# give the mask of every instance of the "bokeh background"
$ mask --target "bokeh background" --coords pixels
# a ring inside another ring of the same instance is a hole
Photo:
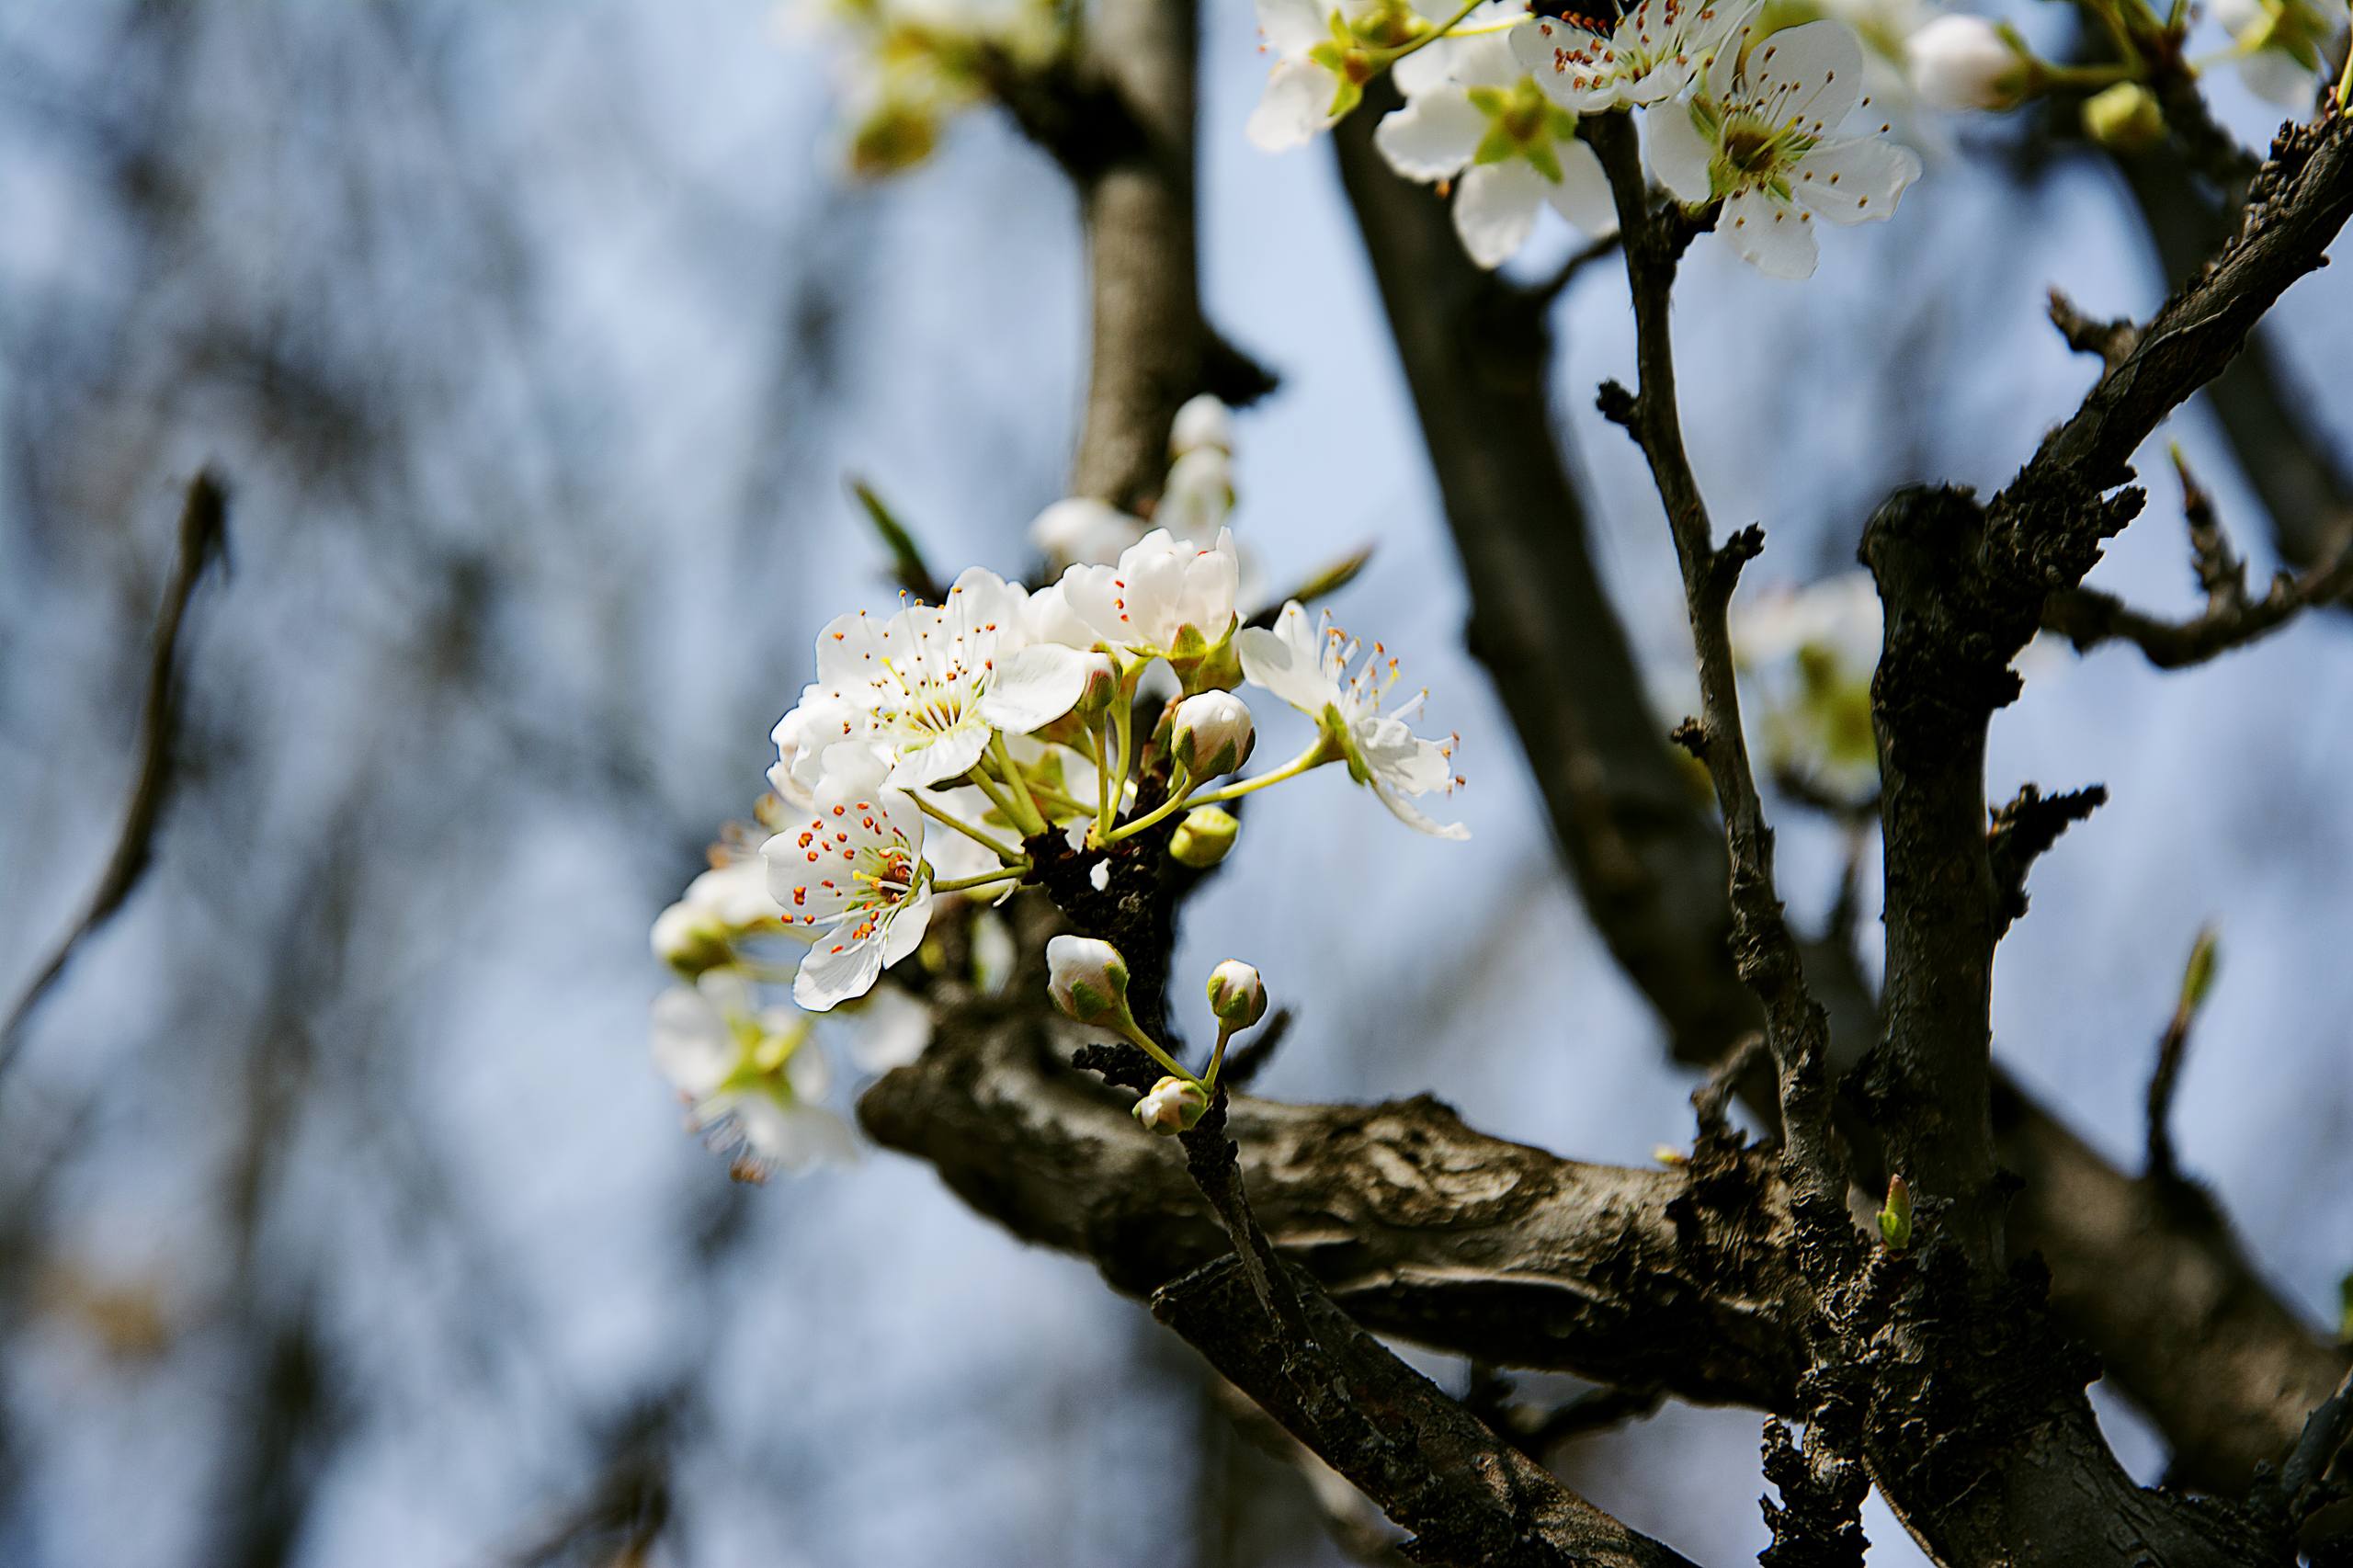
[[[94,882],[115,831],[179,489],[209,460],[232,482],[231,572],[199,590],[189,631],[180,777],[146,882],[72,965],[0,1085],[0,1562],[16,1565],[603,1563],[655,1516],[657,1563],[1311,1564],[1342,1561],[1296,1482],[1236,1437],[1189,1354],[1077,1263],[1011,1243],[898,1156],[748,1188],[689,1136],[645,1056],[649,922],[753,794],[823,619],[892,596],[843,481],[870,479],[945,563],[1029,569],[1026,521],[1061,491],[1083,378],[1085,287],[1072,199],[1055,169],[988,114],[964,119],[930,165],[877,188],[841,179],[826,46],[746,0],[0,4],[0,996],[13,996]],[[1334,778],[1277,791],[1188,921],[1182,967],[1246,955],[1302,1019],[1260,1087],[1290,1098],[1441,1094],[1481,1128],[1585,1157],[1633,1162],[1688,1135],[1688,1086],[1561,878],[1524,764],[1461,635],[1467,606],[1358,242],[1324,149],[1268,158],[1241,135],[1264,68],[1241,0],[1211,0],[1203,74],[1204,281],[1213,318],[1286,380],[1239,427],[1237,528],[1279,583],[1370,540],[1379,553],[1337,609],[1400,651],[1463,746],[1469,846],[1419,840]],[[2050,657],[1994,731],[1993,790],[2106,781],[2115,800],[2036,869],[2033,912],[2002,949],[1999,1056],[2114,1159],[2137,1160],[2143,1076],[2195,929],[2218,922],[2225,958],[2178,1107],[2178,1140],[2281,1289],[2325,1324],[2353,1255],[2353,619],[2332,614],[2200,671],[2161,678],[2129,652]],[[2151,309],[2161,275],[2112,176],[2079,154],[2027,155],[2011,127],[1954,123],[1893,224],[1832,235],[1811,284],[1774,284],[1702,241],[1680,297],[1687,424],[1719,517],[1768,523],[1759,585],[1842,570],[1877,495],[1913,478],[1998,483],[2089,380],[2040,318],[2052,282],[2097,315]],[[1593,495],[1597,545],[1639,641],[1668,673],[1685,650],[1668,540],[1631,449],[1590,413],[1593,383],[1631,366],[1622,283],[1597,267],[1563,300],[1556,400]],[[1676,1408],[1562,1455],[1581,1489],[1701,1561],[1744,1561],[1763,1543],[1754,1415]],[[2322,422],[2352,443],[2353,277],[2300,285],[2277,338]],[[2193,605],[2177,500],[2165,484],[2094,581],[2173,609]],[[2268,523],[2198,408],[2171,424],[2262,571]],[[1835,891],[1841,835],[1784,806],[1784,889],[1810,922]],[[2130,1462],[2153,1478],[2163,1454],[2128,1410],[2101,1404]],[[2252,140],[2273,117],[2225,79],[2215,100]],[[1875,1564],[1919,1560],[1874,1504]]]

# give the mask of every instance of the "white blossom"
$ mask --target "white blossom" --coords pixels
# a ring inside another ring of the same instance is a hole
[[[1468,253],[1481,267],[1497,267],[1518,252],[1532,231],[1538,212],[1548,205],[1581,230],[1597,238],[1617,232],[1616,208],[1606,176],[1593,150],[1575,136],[1576,116],[1552,100],[1517,57],[1510,40],[1531,29],[1488,31],[1438,40],[1399,63],[1395,75],[1408,103],[1384,118],[1375,132],[1376,145],[1397,173],[1424,182],[1461,178],[1451,217]],[[1493,27],[1510,8],[1493,0],[1465,23]]]
[[[1149,530],[1142,520],[1097,499],[1074,496],[1051,504],[1031,522],[1029,532],[1029,541],[1055,565],[1110,562]]]
[[[1304,144],[1349,112],[1361,99],[1363,85],[1395,50],[1433,30],[1434,22],[1450,15],[1399,0],[1256,0],[1256,10],[1263,48],[1276,58],[1260,100],[1245,128],[1250,140],[1263,151],[1279,152]]]
[[[695,972],[728,960],[733,943],[746,937],[779,930],[782,911],[768,892],[764,867],[757,858],[747,856],[728,860],[696,876],[680,898],[658,915],[650,935],[654,956],[686,972]]]
[[[1659,104],[1677,96],[1694,82],[1711,54],[1754,14],[1758,0],[1642,0],[1620,17],[1606,35],[1568,18],[1540,17],[1510,34],[1511,47],[1519,62],[1554,101],[1574,113],[1587,114]]]
[[[1728,625],[1735,658],[1761,698],[1760,731],[1767,757],[1775,767],[1798,772],[1847,796],[1860,798],[1877,778],[1877,755],[1870,711],[1870,687],[1881,645],[1882,609],[1870,573],[1856,569],[1798,589],[1783,589],[1734,600]]]
[[[892,758],[888,782],[898,789],[916,788],[960,777],[980,761],[995,730],[1024,733],[1068,712],[1079,695],[1086,676],[1075,649],[1030,642],[1026,591],[981,567],[961,574],[940,606],[914,605],[884,619],[859,613],[839,616],[821,632],[817,645],[817,679],[779,727],[780,752],[790,726],[801,745],[795,760],[805,760],[814,741],[802,732],[840,722],[845,743],[878,744]],[[819,755],[821,775],[833,765],[832,745]]]
[[[1743,64],[1739,39],[1725,41],[1709,67],[1705,86],[1684,104],[1651,116],[1650,153],[1658,177],[1678,199],[1692,207],[1722,200],[1715,231],[1768,276],[1799,279],[1812,275],[1816,264],[1815,216],[1844,225],[1888,218],[1921,167],[1910,150],[1870,137],[1842,137],[1832,133],[1856,106],[1862,74],[1861,44],[1847,26],[1824,19],[1776,32],[1753,42]]]
[[[2014,108],[2024,99],[2029,85],[2031,64],[1993,24],[1976,17],[1948,13],[1926,24],[1907,39],[1905,51],[1912,85],[1925,102],[1947,110],[1999,110]]]
[[[856,1008],[849,1048],[852,1060],[862,1072],[878,1074],[914,1062],[929,1044],[933,1034],[932,1010],[921,1001],[896,986],[879,986]]]
[[[651,1041],[655,1066],[688,1103],[696,1130],[740,1143],[753,1170],[801,1170],[817,1163],[855,1159],[857,1148],[846,1122],[816,1102],[825,1092],[829,1077],[822,1054],[810,1044],[808,1020],[785,1008],[753,1012],[746,986],[733,973],[714,971],[694,986],[674,986],[657,997],[653,1006]]]
[[[1221,529],[1214,545],[1200,549],[1175,539],[1166,529],[1155,529],[1122,553],[1114,566],[1072,566],[1058,584],[1063,603],[1099,642],[1131,664],[1156,657],[1190,659],[1224,642],[1233,630],[1239,566],[1229,530]]]
[[[2315,76],[2328,57],[2326,48],[2342,26],[2341,5],[2336,17],[2313,0],[2215,0],[2214,15],[2238,43],[2240,74],[2251,91],[2268,101],[2299,111],[2310,110],[2315,91]]]
[[[1404,722],[1417,714],[1427,694],[1421,692],[1393,712],[1381,712],[1381,703],[1399,677],[1397,662],[1377,642],[1369,659],[1351,674],[1348,668],[1362,648],[1325,615],[1321,629],[1312,626],[1301,604],[1287,602],[1274,629],[1245,628],[1236,640],[1245,676],[1315,721],[1357,781],[1369,786],[1393,814],[1414,828],[1441,838],[1462,840],[1470,835],[1461,824],[1439,825],[1411,804],[1411,798],[1450,791],[1456,782],[1451,772],[1451,740],[1444,745],[1415,735]]]
[[[841,793],[830,783],[811,817],[775,835],[762,847],[771,894],[782,908],[785,926],[813,943],[794,982],[793,997],[805,1009],[821,1012],[870,991],[882,970],[915,951],[928,925],[933,897],[923,857],[924,820],[907,794],[882,789],[862,797]]]
[[[1179,540],[1199,549],[1212,548],[1234,505],[1231,457],[1224,448],[1203,445],[1181,452],[1171,464],[1154,517],[1154,523]]]
[[[1181,404],[1171,422],[1170,449],[1172,459],[1206,448],[1230,453],[1234,449],[1232,412],[1221,399],[1211,393],[1199,393]]]

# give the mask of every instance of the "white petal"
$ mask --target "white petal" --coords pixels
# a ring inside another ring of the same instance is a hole
[[[918,949],[926,932],[933,907],[934,893],[928,883],[901,904],[882,931],[881,967],[888,967],[901,961]]]
[[[1259,102],[1245,127],[1249,140],[1263,151],[1280,152],[1305,144],[1333,122],[1332,111],[1340,85],[1338,78],[1322,67],[1304,60],[1284,59],[1273,68]]]
[[[1701,132],[1695,121],[1693,103],[1677,103],[1663,106],[1644,117],[1649,131],[1648,150],[1653,169],[1667,190],[1686,206],[1702,205],[1712,197],[1711,167],[1715,150],[1714,142]]]
[[[961,776],[970,770],[985,752],[990,731],[984,723],[972,722],[919,746],[903,750],[886,782],[894,789],[921,788]]]
[[[930,1008],[898,988],[879,988],[857,1015],[851,1050],[852,1059],[862,1072],[880,1074],[914,1062],[929,1043],[934,1028]]]
[[[1094,498],[1075,497],[1056,502],[1045,508],[1029,526],[1029,540],[1040,551],[1064,562],[1108,562],[1144,531],[1144,524],[1125,513]]]
[[[1015,733],[1027,733],[1067,714],[1085,692],[1088,655],[1076,649],[1049,642],[1022,649],[999,666],[991,687],[979,703],[980,716],[993,726]]]
[[[1444,790],[1452,774],[1445,753],[1434,743],[1415,736],[1404,723],[1392,717],[1371,715],[1358,719],[1351,726],[1351,739],[1374,777],[1405,793],[1418,795]]]
[[[1619,82],[1614,72],[1597,62],[1608,43],[1586,30],[1557,19],[1540,18],[1508,34],[1515,57],[1551,98],[1581,113],[1601,108],[1612,100]]]
[[[699,1100],[713,1092],[733,1067],[737,1052],[723,1018],[710,1001],[692,987],[674,986],[658,994],[652,1007],[651,1049],[657,1070],[681,1093]]]
[[[1849,224],[1892,218],[1902,194],[1921,175],[1921,161],[1908,148],[1870,138],[1826,142],[1809,153],[1791,173],[1791,188],[1798,201],[1836,223]]]
[[[1426,182],[1453,176],[1469,163],[1486,130],[1488,119],[1460,89],[1427,93],[1413,99],[1405,108],[1385,116],[1374,132],[1375,143],[1393,170],[1406,177]]]
[[[1817,266],[1818,247],[1803,208],[1778,203],[1759,191],[1739,191],[1724,203],[1716,232],[1727,238],[1740,255],[1768,276],[1795,280],[1811,277]]]
[[[1401,794],[1384,785],[1377,776],[1371,781],[1375,794],[1398,820],[1420,832],[1434,837],[1457,842],[1467,840],[1470,836],[1467,827],[1461,824],[1441,824],[1423,813]]]
[[[1461,179],[1451,212],[1455,227],[1472,260],[1483,267],[1495,268],[1518,252],[1531,232],[1537,210],[1546,199],[1548,181],[1524,160],[1475,166]]]
[[[807,1011],[823,1012],[870,991],[884,966],[881,934],[861,939],[850,939],[846,932],[821,936],[801,962],[793,988],[793,999]]]
[[[1337,687],[1319,666],[1313,632],[1304,611],[1296,600],[1286,604],[1274,631],[1247,627],[1236,635],[1235,647],[1246,679],[1272,693],[1279,699],[1319,721],[1325,707],[1336,701]]]
[[[1772,32],[1753,47],[1743,74],[1747,95],[1768,111],[1776,126],[1799,121],[1816,134],[1841,122],[1854,107],[1862,88],[1863,49],[1855,32],[1840,21],[1823,19]]]
[[[2264,50],[2243,58],[2238,63],[2242,79],[2252,93],[2275,105],[2300,111],[2309,109],[2315,91],[2314,72],[2282,50]]]
[[[847,1123],[836,1114],[821,1107],[804,1105],[782,1106],[768,1098],[748,1096],[733,1109],[735,1128],[755,1155],[780,1168],[796,1172],[826,1163],[850,1164],[858,1158],[858,1145]]]
[[[1324,40],[1327,35],[1328,4],[1313,0],[1256,0],[1256,20],[1268,48],[1282,56],[1297,55]]]
[[[1616,233],[1620,224],[1611,187],[1596,153],[1584,141],[1578,140],[1555,146],[1563,178],[1546,186],[1545,198],[1554,210],[1586,234],[1597,239]]]

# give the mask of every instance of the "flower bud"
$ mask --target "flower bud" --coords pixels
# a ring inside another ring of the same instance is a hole
[[[1172,754],[1196,781],[1236,771],[1249,756],[1255,743],[1255,727],[1246,703],[1231,692],[1211,690],[1185,699],[1175,710],[1172,733]]]
[[[1086,653],[1083,660],[1084,680],[1080,697],[1073,710],[1083,716],[1099,715],[1109,709],[1119,693],[1120,682],[1117,665],[1109,654],[1096,649]]]
[[[1049,992],[1059,1010],[1082,1024],[1113,1025],[1130,1017],[1126,994],[1131,975],[1123,958],[1114,946],[1099,939],[1063,935],[1051,938],[1047,950],[1050,973]]]
[[[1239,820],[1219,806],[1196,808],[1185,815],[1169,842],[1169,854],[1182,864],[1197,869],[1205,869],[1219,864],[1231,850],[1239,834]]]
[[[1978,17],[1955,14],[1939,17],[1913,34],[1905,44],[1906,62],[1914,88],[1927,102],[1944,109],[2008,109],[2022,102],[2030,86],[2030,64],[1995,25]]]
[[[1176,413],[1171,429],[1170,447],[1172,456],[1180,457],[1194,450],[1208,448],[1230,453],[1233,449],[1232,418],[1228,406],[1212,394],[1203,393],[1188,400]]]
[[[2200,932],[2185,969],[2178,1005],[2179,1011],[2185,1015],[2193,1015],[2202,1006],[2213,982],[2218,960],[2218,942],[2215,931],[2209,926]]]
[[[1262,980],[1255,967],[1236,960],[1227,960],[1216,965],[1206,986],[1212,1012],[1228,1030],[1237,1030],[1254,1026],[1264,1017],[1267,1005]]]
[[[1878,1225],[1884,1243],[1890,1251],[1900,1252],[1908,1249],[1913,1234],[1913,1204],[1908,1184],[1898,1175],[1890,1177],[1886,1204],[1877,1216]]]
[[[688,979],[732,960],[732,930],[707,908],[684,900],[668,905],[657,917],[651,930],[651,943],[654,956]]]
[[[1198,1083],[1174,1076],[1163,1076],[1131,1109],[1140,1125],[1155,1133],[1172,1134],[1193,1129],[1208,1108],[1208,1096]]]
[[[2135,82],[2119,82],[2090,97],[2083,104],[2082,121],[2086,134],[2102,146],[2123,153],[2144,152],[2157,144],[2165,136],[2165,125],[2158,101],[2146,86]]]

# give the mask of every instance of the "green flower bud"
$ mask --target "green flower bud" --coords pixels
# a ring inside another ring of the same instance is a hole
[[[2100,145],[2122,153],[2141,153],[2156,145],[2165,135],[2165,122],[2157,99],[2145,85],[2135,82],[2119,82],[2090,97],[2082,105],[2082,122],[2086,134]]]
[[[1212,1012],[1228,1030],[1237,1030],[1254,1026],[1266,1015],[1267,1003],[1261,977],[1255,967],[1236,960],[1226,960],[1216,966],[1209,979],[1207,990]]]
[[[1163,1076],[1131,1109],[1140,1125],[1155,1133],[1173,1134],[1193,1129],[1208,1109],[1208,1096],[1199,1084],[1175,1076]]]
[[[1174,712],[1171,752],[1196,781],[1235,771],[1245,762],[1255,744],[1255,730],[1248,706],[1238,697],[1227,691],[1205,691],[1182,700]]]
[[[1047,951],[1050,971],[1050,994],[1060,1010],[1081,1024],[1116,1026],[1131,1021],[1127,994],[1130,976],[1124,959],[1114,946],[1100,939],[1060,935],[1050,941]]]
[[[1212,806],[1190,810],[1180,822],[1170,841],[1169,853],[1183,865],[1203,870],[1220,863],[1231,850],[1239,835],[1239,820],[1220,807]]]

